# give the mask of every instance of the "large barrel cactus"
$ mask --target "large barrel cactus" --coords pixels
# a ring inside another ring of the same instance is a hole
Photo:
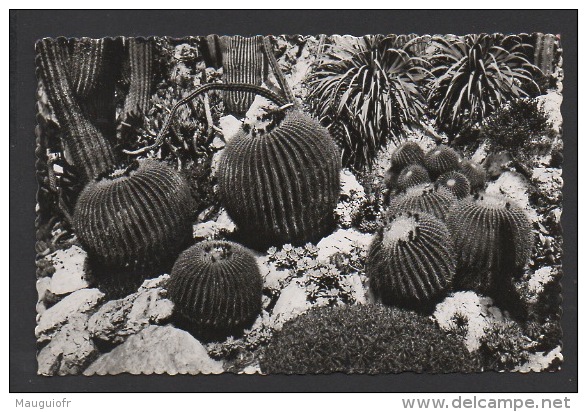
[[[430,174],[434,179],[443,174],[450,171],[456,170],[459,168],[460,160],[459,154],[453,149],[445,145],[441,145],[430,150],[425,156],[424,163]]]
[[[486,173],[484,168],[476,162],[468,160],[461,161],[459,172],[466,176],[469,181],[472,191],[476,191],[484,188],[486,181]]]
[[[407,189],[405,194],[392,198],[389,205],[389,214],[395,214],[400,212],[415,211],[419,211],[429,213],[443,220],[445,220],[452,205],[457,199],[449,191],[442,187],[435,187],[431,184],[423,184],[411,187]]]
[[[418,144],[412,141],[408,141],[403,143],[396,148],[392,154],[390,160],[390,166],[391,170],[399,173],[403,169],[407,166],[414,164],[424,164],[424,153]]]
[[[257,245],[275,245],[287,243],[300,244],[319,239],[333,226],[333,213],[338,199],[340,186],[339,173],[341,166],[339,152],[328,131],[315,120],[296,110],[290,110],[276,127],[265,134],[254,136],[242,129],[229,141],[220,161],[218,172],[219,190],[222,202],[230,216],[249,241]]]
[[[465,200],[454,204],[450,211],[447,221],[448,227],[452,234],[457,254],[458,275],[455,279],[455,286],[459,288],[476,290],[482,293],[487,293],[509,278],[519,275],[529,258],[533,244],[533,238],[530,222],[524,210],[509,203],[503,198],[484,194],[476,199]]]
[[[266,62],[263,49],[263,36],[256,36],[248,38],[240,36],[221,36],[219,40],[222,57],[224,83],[244,83],[254,85],[261,86],[265,77],[266,67]],[[253,102],[255,95],[240,91],[225,91],[224,95],[225,107],[227,112],[238,116],[244,116]]]
[[[454,195],[456,198],[461,199],[466,197],[470,195],[471,189],[469,181],[465,175],[456,171],[452,171],[443,174],[436,179],[436,184],[444,188]]]
[[[193,246],[182,253],[174,264],[167,286],[169,299],[175,303],[175,309],[191,330],[200,337],[207,339],[218,339],[241,332],[245,327],[250,326],[261,311],[263,281],[255,259],[250,250],[236,243],[224,241],[205,241]]]
[[[390,217],[389,222],[375,235],[370,248],[366,265],[366,271],[373,294],[385,304],[423,310],[443,296],[450,286],[455,272],[454,254],[449,239],[451,235],[443,222],[430,214],[417,212],[401,212]]]

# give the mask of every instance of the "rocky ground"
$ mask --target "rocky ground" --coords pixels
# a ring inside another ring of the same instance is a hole
[[[239,339],[229,338],[223,342],[203,343],[172,323],[173,303],[166,298],[166,274],[145,281],[137,292],[121,299],[106,301],[103,293],[87,284],[84,267],[85,253],[73,239],[54,251],[46,250],[39,256],[37,317],[38,373],[44,375],[131,373],[135,374],[260,373],[259,360],[265,346],[286,321],[313,307],[322,305],[367,303],[371,301],[363,268],[365,258],[377,220],[377,210],[367,217],[366,210],[379,200],[373,188],[382,186],[394,145],[390,145],[380,153],[373,171],[366,175],[356,175],[347,169],[341,172],[342,190],[336,211],[338,228],[315,245],[294,248],[289,244],[256,256],[264,279],[263,311],[253,326]],[[533,224],[536,240],[532,259],[517,287],[520,294],[529,305],[537,305],[544,292],[560,281],[562,244],[560,229],[562,186],[561,168],[551,166],[551,153],[533,155],[527,163],[530,173],[521,173],[511,156],[490,154],[482,141],[473,151],[472,159],[485,165],[491,176],[486,192],[502,194],[526,210]],[[488,298],[472,292],[456,292],[438,304],[432,316],[445,329],[461,328],[463,340],[470,351],[478,351],[485,336],[511,326],[514,321]],[[304,79],[311,67],[315,51],[322,45],[319,38],[279,38],[280,62],[296,97],[301,99],[306,93]],[[560,342],[545,344],[544,327],[535,335],[523,329],[516,337],[525,356],[517,360],[511,369],[522,372],[556,370],[562,359]],[[225,211],[215,206],[202,210],[193,228],[194,240],[221,239],[236,229]],[[218,130],[212,140],[211,166],[213,171],[225,144],[242,124],[232,116],[218,118]],[[561,90],[554,90],[539,99],[561,134],[560,108]],[[434,139],[423,132],[408,137],[427,149],[436,144]],[[247,117],[252,118],[269,103],[258,97]],[[185,44],[174,48],[178,55],[187,53]],[[178,76],[195,79],[196,75],[189,71]],[[270,76],[267,87],[275,87],[276,82]],[[177,60],[176,69],[181,72],[183,62]]]

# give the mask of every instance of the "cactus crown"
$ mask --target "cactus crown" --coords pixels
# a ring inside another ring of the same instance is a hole
[[[167,287],[169,299],[175,303],[178,312],[186,327],[204,339],[214,340],[233,334],[237,334],[252,323],[261,310],[262,288],[262,278],[255,259],[250,250],[236,243],[225,241],[204,241],[189,248],[180,255],[173,267]]]
[[[435,178],[442,174],[459,168],[460,158],[459,154],[453,149],[445,145],[441,145],[430,150],[425,156],[424,162],[426,167],[431,175]]]
[[[471,190],[470,184],[466,176],[461,173],[455,171],[451,171],[443,174],[437,179],[436,184],[445,188],[450,192],[456,197],[460,199],[464,198],[470,194]]]
[[[429,213],[443,220],[447,217],[449,207],[457,200],[451,193],[441,186],[436,188],[431,184],[421,184],[407,189],[405,194],[395,197],[390,201],[389,210],[389,214],[395,214],[404,211],[419,211]]]
[[[412,164],[405,167],[401,172],[397,179],[397,187],[401,190],[406,190],[411,187],[431,182],[430,181],[430,177],[426,169],[422,166],[418,164]]]
[[[418,144],[412,141],[408,141],[403,143],[397,147],[391,156],[390,162],[390,166],[392,170],[399,172],[407,166],[414,164],[423,164],[424,160],[424,153]]]
[[[413,240],[416,235],[416,231],[418,226],[419,215],[414,215],[409,213],[407,214],[401,214],[393,219],[389,225],[383,230],[383,245],[387,247],[393,247],[398,243],[402,241],[405,242]]]

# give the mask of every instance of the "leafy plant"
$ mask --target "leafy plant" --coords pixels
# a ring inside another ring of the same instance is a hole
[[[266,373],[304,374],[313,373],[398,373],[403,371],[436,373],[453,372],[472,372],[481,370],[480,362],[476,354],[470,354],[460,339],[443,331],[428,318],[403,310],[387,308],[379,305],[353,305],[345,306],[316,308],[286,323],[267,348],[264,357],[261,361],[261,370]]]
[[[533,74],[537,69],[526,57],[524,48],[529,47],[517,36],[507,36],[480,34],[461,37],[432,36],[431,43],[438,50],[429,59],[432,66],[431,72],[435,75],[430,84],[429,104],[437,119],[438,126],[448,133],[454,136],[464,127],[469,127],[483,119],[508,100],[527,96],[529,92],[528,88],[538,88],[533,79]]]
[[[423,60],[410,54],[402,48],[398,47],[390,38],[381,36],[365,36],[355,42],[343,44],[335,43],[329,46],[315,71],[309,80],[311,105],[313,110],[335,136],[341,146],[344,165],[356,168],[370,167],[379,148],[386,144],[389,139],[398,142],[405,127],[418,123],[424,111],[424,100],[417,85],[428,73],[422,66]]]

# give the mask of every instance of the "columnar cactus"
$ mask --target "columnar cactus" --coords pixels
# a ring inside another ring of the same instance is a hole
[[[128,58],[130,69],[130,84],[128,93],[125,100],[122,117],[125,118],[132,115],[142,117],[147,113],[151,96],[151,92],[153,80],[154,45],[152,40],[136,38],[133,38],[128,40]]]
[[[450,286],[455,270],[454,254],[449,239],[450,235],[444,223],[430,214],[418,212],[401,212],[389,217],[389,223],[376,234],[370,248],[365,271],[369,277],[370,287],[375,297],[381,300],[384,304],[417,309],[421,310],[438,298],[443,296]]]
[[[556,47],[557,40],[555,35],[551,34],[536,33],[535,36],[534,63],[546,75],[552,74],[554,70],[555,58],[554,56]]]
[[[117,272],[118,268],[129,272],[145,270],[156,270],[175,257],[191,238],[191,219],[193,212],[193,201],[188,184],[178,172],[159,162],[151,160],[142,160],[125,169],[119,169],[87,185],[79,196],[73,216],[73,224],[80,241],[87,252],[92,264],[112,270],[97,271],[98,283],[101,283],[100,276],[126,276]],[[104,278],[104,283],[113,282]]]
[[[471,193],[471,189],[469,181],[465,175],[456,171],[452,171],[442,174],[436,181],[436,185],[441,186],[446,189],[451,193],[458,199],[462,199],[466,197]]]
[[[254,136],[242,129],[229,141],[219,163],[218,176],[220,197],[225,208],[240,230],[251,238],[245,240],[257,245],[277,245],[286,243],[301,244],[318,239],[331,229],[340,186],[339,173],[341,166],[339,152],[329,132],[315,120],[296,110],[289,110],[282,121],[273,129],[264,134]]]
[[[258,36],[247,38],[240,36],[222,36],[220,39],[220,49],[222,54],[223,74],[225,83],[245,83],[260,86],[265,78],[266,66],[266,62],[263,51],[263,36]],[[249,93],[237,91],[224,91],[225,108],[227,112],[239,116],[244,116],[251,105],[255,96]]]
[[[424,163],[432,178],[436,178],[442,174],[459,168],[460,158],[459,154],[453,149],[445,145],[441,145],[432,149],[425,155]]]
[[[64,133],[64,140],[66,152],[71,158],[72,162],[82,173],[85,180],[90,180],[113,168],[117,162],[117,157],[104,136],[88,118],[81,108],[75,97],[75,93],[69,78],[67,67],[66,39],[43,39],[37,43],[37,64],[39,68],[38,72],[53,108],[56,117]]]
[[[392,154],[390,161],[390,166],[391,170],[399,173],[407,166],[414,164],[424,164],[424,152],[416,142],[408,141],[398,146]]]
[[[475,162],[468,160],[462,160],[460,164],[460,168],[459,170],[469,181],[472,191],[480,190],[484,188],[486,181],[486,174],[485,170],[482,166]]]
[[[417,164],[413,164],[404,168],[399,175],[397,179],[396,185],[399,190],[405,190],[411,187],[427,183],[430,183],[430,179],[429,175],[427,171],[423,166]]]
[[[484,293],[491,289],[495,283],[519,274],[527,262],[533,245],[533,239],[530,222],[525,212],[502,198],[484,194],[476,199],[464,200],[454,204],[450,211],[447,221],[447,225],[450,230],[454,241],[457,254],[458,275],[455,279],[455,287],[477,290]]]
[[[441,187],[436,188],[431,184],[422,184],[407,189],[405,194],[392,198],[389,205],[389,213],[393,215],[400,212],[415,211],[419,211],[429,213],[444,221],[452,204],[457,200],[449,191]]]
[[[175,309],[195,333],[208,339],[221,338],[238,332],[251,325],[261,311],[263,281],[255,259],[250,250],[236,243],[224,241],[204,241],[193,246],[181,254],[174,265],[167,286],[169,299],[175,303]]]

